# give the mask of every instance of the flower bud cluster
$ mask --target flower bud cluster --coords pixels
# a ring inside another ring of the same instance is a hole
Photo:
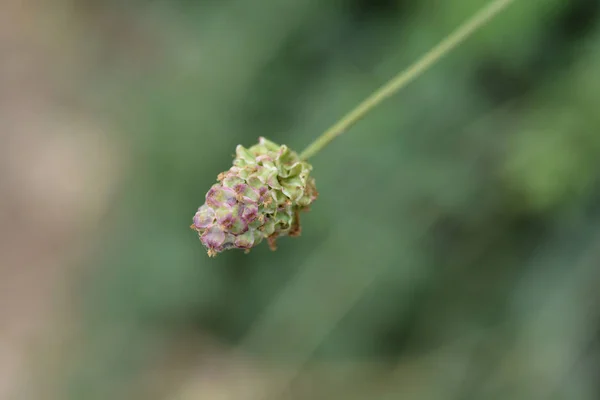
[[[318,196],[314,180],[310,175],[313,166],[301,160],[297,154],[284,145],[278,145],[261,137],[258,144],[247,149],[238,144],[232,168],[218,175],[218,182],[212,186],[206,195],[206,201],[195,214],[191,228],[197,231],[201,241],[208,250],[208,255],[212,257],[225,250],[235,248],[248,251],[266,238],[271,248],[275,250],[275,239],[280,236],[298,236],[300,232],[299,213],[307,209]]]

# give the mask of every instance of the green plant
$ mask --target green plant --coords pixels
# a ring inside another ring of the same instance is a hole
[[[319,152],[332,141],[346,131],[381,103],[417,78],[507,7],[516,0],[494,0],[482,9],[411,66],[394,77],[317,138],[299,155],[284,145],[280,146],[261,137],[258,144],[247,149],[238,145],[232,168],[218,176],[219,183],[213,185],[206,196],[206,203],[199,208],[194,217],[191,228],[198,232],[201,241],[207,249],[209,257],[227,249],[235,248],[248,250],[266,238],[272,249],[276,248],[275,241],[278,236],[298,236],[300,232],[299,213],[307,208],[318,197],[314,181],[310,174],[312,166],[306,161]]]

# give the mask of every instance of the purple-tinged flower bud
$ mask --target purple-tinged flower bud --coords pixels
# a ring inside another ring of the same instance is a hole
[[[215,214],[214,210],[205,204],[199,208],[193,219],[195,228],[200,229],[206,229],[214,223],[215,218]]]

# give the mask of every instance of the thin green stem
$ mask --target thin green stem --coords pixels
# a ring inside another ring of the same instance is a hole
[[[394,94],[424,73],[433,65],[507,7],[516,0],[494,0],[478,12],[412,65],[397,75],[367,98],[355,108],[322,134],[301,153],[300,157],[305,160],[315,155],[334,139],[346,131],[387,98]]]

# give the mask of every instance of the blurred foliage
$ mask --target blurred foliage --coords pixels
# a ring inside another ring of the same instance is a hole
[[[594,373],[572,375],[570,366],[598,336],[598,290],[600,199],[600,4],[596,1],[520,1],[399,95],[391,99],[312,160],[320,197],[304,220],[301,238],[281,240],[274,254],[265,245],[248,255],[230,251],[210,260],[188,224],[219,172],[228,169],[236,143],[250,146],[262,135],[299,151],[339,117],[386,80],[421,55],[488,1],[347,0],[338,2],[268,0],[100,2],[80,0],[75,14],[91,47],[86,102],[116,122],[122,135],[117,138],[130,153],[128,174],[82,283],[81,312],[84,317],[81,350],[74,355],[66,382],[71,399],[119,398],[148,361],[149,354],[182,332],[209,333],[260,357],[331,359],[400,359],[407,355],[428,354],[450,344],[461,343],[454,362],[466,371],[452,387],[450,375],[430,379],[425,386],[438,387],[412,398],[448,398],[446,390],[455,390],[454,398],[534,398],[547,390],[558,398],[594,399],[600,392]],[[111,34],[113,15],[147,33],[149,43],[120,43]],[[397,387],[373,398],[398,398]],[[600,354],[595,346],[591,367],[597,373]],[[254,330],[256,321],[267,321],[260,332]],[[500,369],[505,361],[516,367]]]

